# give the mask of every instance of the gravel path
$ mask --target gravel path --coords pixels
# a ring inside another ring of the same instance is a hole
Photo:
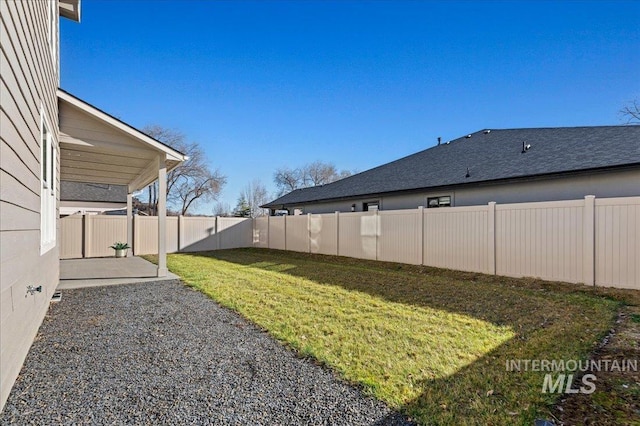
[[[364,396],[360,391],[342,382],[327,370],[297,357],[263,332],[237,315],[177,281],[147,283],[63,291],[62,303],[53,304],[30,351],[20,375],[0,416],[0,424],[227,424],[231,425],[290,424],[337,424],[341,425],[408,424],[405,419],[378,401]]]

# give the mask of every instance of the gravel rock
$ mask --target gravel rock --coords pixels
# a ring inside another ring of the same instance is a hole
[[[235,313],[220,306],[200,293],[185,286],[177,280],[63,291],[62,301],[52,305],[31,348],[19,377],[0,416],[0,424],[193,424],[258,425],[287,424],[335,425],[410,424],[407,419],[337,378],[328,370],[296,356],[264,332]]]

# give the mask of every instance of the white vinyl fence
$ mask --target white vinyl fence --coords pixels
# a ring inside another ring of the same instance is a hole
[[[167,217],[167,229],[166,236],[167,252],[189,252],[248,247],[252,245],[252,220],[241,218],[207,217]],[[114,250],[110,248],[115,242],[127,242],[126,216],[92,215],[72,215],[60,219],[60,259],[90,257],[105,257],[114,255]],[[157,217],[134,216],[133,227],[133,255],[154,254],[158,253],[158,226]]]
[[[254,246],[266,248],[345,256],[366,259],[422,265],[466,271],[517,277],[535,277],[548,280],[623,288],[640,289],[640,197],[599,199],[589,196],[582,200],[497,205],[493,203],[481,206],[385,211],[323,214],[310,214],[302,216],[261,217],[254,220]]]
[[[640,197],[598,199],[589,195],[582,200],[498,205],[494,203],[479,206],[404,210],[282,216],[251,219],[200,217],[167,218],[167,246],[169,252],[189,252],[244,247],[255,247],[343,256],[420,265],[516,277],[537,277],[542,279],[623,288],[640,289]],[[126,241],[126,217],[108,216],[70,216],[61,220],[61,258],[112,256],[113,252],[109,247],[114,241]],[[157,217],[134,217],[134,254],[157,253]]]

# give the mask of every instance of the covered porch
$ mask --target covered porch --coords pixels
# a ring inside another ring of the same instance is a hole
[[[146,282],[168,279],[168,280],[179,279],[177,275],[168,272],[164,278],[158,278],[156,265],[140,257],[131,256],[126,258],[100,258],[68,259],[60,260],[60,280],[57,289],[62,290],[90,287],[112,285]]]
[[[129,269],[128,275],[137,274],[139,278],[165,277],[169,275],[166,264],[166,201],[167,173],[180,165],[187,157],[183,154],[156,140],[127,124],[61,89],[58,89],[58,96],[60,127],[59,145],[60,149],[60,180],[79,182],[119,185],[127,185],[127,242],[131,247],[133,243],[133,218],[132,209],[133,193],[142,189],[157,180],[158,184],[158,266],[153,265],[139,258],[125,259],[93,259],[97,279],[108,279],[107,275],[111,274],[113,278],[134,278],[130,276],[124,277],[116,277]],[[80,275],[82,270],[90,271],[91,266],[87,259],[73,261],[67,265],[65,261],[61,262],[61,280],[69,275],[74,267]],[[141,276],[150,274],[153,270],[151,277]],[[125,261],[111,264],[112,261]]]

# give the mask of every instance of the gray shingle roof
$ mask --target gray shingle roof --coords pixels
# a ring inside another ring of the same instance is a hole
[[[61,181],[60,184],[60,199],[63,201],[76,201],[99,202],[104,202],[127,203],[127,187],[123,185],[115,185]]]
[[[292,191],[264,206],[274,208],[311,202],[387,193],[510,179],[632,165],[640,165],[640,126],[613,126],[521,129],[483,130],[434,147],[326,185]],[[523,142],[532,146],[522,154]]]

